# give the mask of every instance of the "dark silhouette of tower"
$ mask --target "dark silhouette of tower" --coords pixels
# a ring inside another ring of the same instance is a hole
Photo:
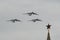
[[[50,29],[51,25],[48,24],[47,26],[48,32],[47,36],[47,40],[51,40],[50,35]]]

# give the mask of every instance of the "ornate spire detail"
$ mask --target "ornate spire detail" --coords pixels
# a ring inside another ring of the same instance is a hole
[[[48,31],[47,40],[51,40],[50,35],[50,27],[52,26],[48,24],[47,27]]]
[[[48,28],[46,29],[50,29],[51,25],[48,24],[46,27]]]

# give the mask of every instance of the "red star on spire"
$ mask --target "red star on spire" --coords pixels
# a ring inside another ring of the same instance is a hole
[[[51,25],[48,24],[47,27],[47,29],[50,29]]]

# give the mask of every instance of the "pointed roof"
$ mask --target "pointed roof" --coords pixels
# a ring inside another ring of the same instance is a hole
[[[48,30],[47,40],[52,40],[50,38],[50,34]]]

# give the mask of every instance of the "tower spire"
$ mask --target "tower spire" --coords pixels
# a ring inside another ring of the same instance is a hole
[[[47,27],[48,31],[47,40],[51,40],[50,35],[50,27],[52,26],[48,24]]]
[[[47,40],[52,40],[50,38],[50,34],[48,30]]]

